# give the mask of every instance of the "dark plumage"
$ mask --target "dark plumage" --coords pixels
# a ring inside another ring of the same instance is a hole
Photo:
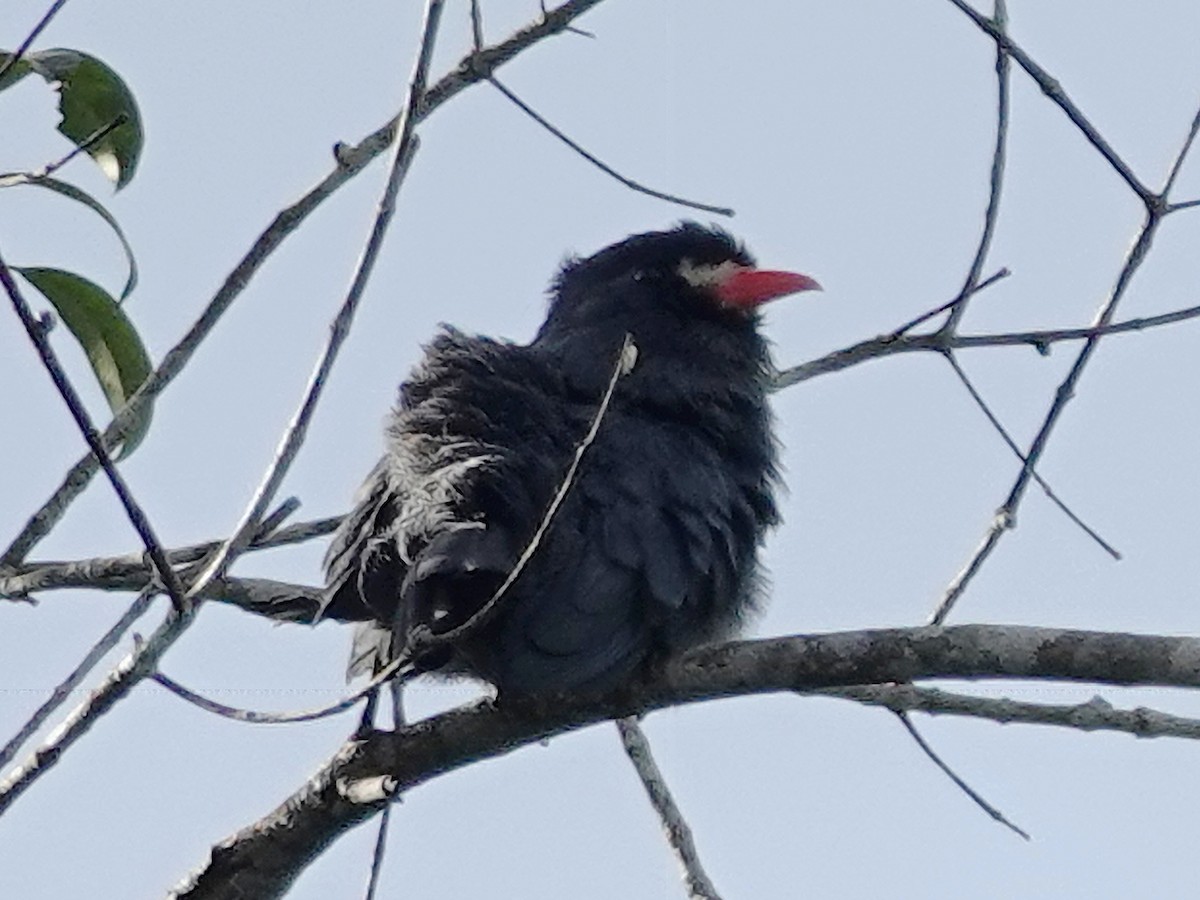
[[[770,298],[817,286],[804,276],[755,270],[750,255],[723,232],[687,222],[672,230],[637,235],[563,267],[555,282],[546,320],[530,345],[517,345],[443,328],[401,390],[388,430],[386,451],[333,540],[327,556],[326,617],[359,621],[349,673],[376,671],[403,648],[411,628],[422,623],[438,633],[465,621],[495,593],[536,530],[598,408],[627,332],[638,350],[635,368],[620,380],[594,442],[538,550],[482,629],[418,661],[420,668],[478,676],[508,695],[610,688],[647,661],[729,634],[757,599],[756,548],[778,517],[772,494],[778,475],[766,393],[768,356],[754,307]]]

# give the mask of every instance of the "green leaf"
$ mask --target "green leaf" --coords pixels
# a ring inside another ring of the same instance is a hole
[[[38,186],[58,193],[84,205],[98,214],[112,228],[125,252],[129,273],[125,284],[118,300],[123,302],[136,286],[138,275],[136,262],[132,248],[116,220],[103,205],[88,193],[70,184],[48,176],[34,175],[23,173],[0,173],[0,188],[24,185]]]
[[[30,72],[35,72],[60,91],[59,109],[63,117],[57,129],[78,146],[84,147],[118,189],[127,184],[135,172],[144,141],[140,115],[133,95],[121,78],[102,61],[79,51],[57,48],[25,55],[0,81],[0,90],[11,86]],[[115,122],[121,123],[102,137],[89,143],[90,139]],[[12,54],[0,51],[0,67],[6,63]]]
[[[152,371],[149,357],[135,328],[116,301],[97,285],[74,273],[50,268],[13,267],[50,301],[66,326],[81,344],[114,413],[119,411]],[[150,425],[151,404],[147,404],[127,434],[118,458],[130,455],[144,437]]]
[[[0,75],[0,91],[14,85],[27,75],[31,70],[27,61],[23,58]],[[0,51],[0,70],[6,69],[8,60],[11,58],[12,54],[4,51]]]

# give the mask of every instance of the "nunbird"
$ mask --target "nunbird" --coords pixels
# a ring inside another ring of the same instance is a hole
[[[595,419],[627,334],[636,348],[636,364],[617,382],[596,433],[533,554],[493,609],[457,642],[429,649],[413,663],[418,670],[473,676],[495,685],[501,697],[608,689],[655,661],[733,633],[761,595],[756,555],[766,530],[779,520],[773,494],[778,478],[775,443],[766,397],[769,362],[757,308],[769,300],[820,286],[804,274],[757,269],[749,253],[723,230],[686,222],[673,229],[633,235],[589,257],[567,261],[553,282],[547,317],[531,344],[523,345],[472,335],[444,326],[405,383],[386,429],[386,450],[328,548],[324,616],[358,622],[349,674],[376,672],[408,647],[415,630],[436,635],[461,625],[487,604],[526,550]]]

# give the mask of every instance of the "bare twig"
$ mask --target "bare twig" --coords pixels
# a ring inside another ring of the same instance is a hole
[[[993,159],[989,200],[983,233],[962,291],[965,295],[979,277],[993,236],[1001,196],[1009,109],[1009,55],[1006,43],[1007,10],[1005,0],[995,0],[994,13],[988,25],[996,44],[996,66],[998,86],[997,139]],[[1032,476],[1055,505],[1114,558],[1119,559],[1121,555],[1061,501],[1034,467],[1032,459],[1024,455],[966,375],[950,349],[942,354],[975,402],[1023,465],[1022,475]],[[985,812],[1027,840],[1029,835],[1005,817],[952,770],[933,749],[914,726],[906,712],[894,710],[904,727],[925,754]],[[995,546],[1004,530],[1014,525],[1015,504],[1001,508],[977,555],[967,568],[969,574],[958,582],[959,594]],[[1127,169],[1122,172],[1120,160],[1110,150],[1107,157],[1147,205],[1152,210],[1150,194]],[[1054,98],[1056,90],[1062,102],[1071,103],[1056,82],[1050,84],[1039,77],[1024,60],[1020,60],[1046,93]],[[954,332],[966,308],[966,302],[953,306],[941,330],[949,334]],[[1089,136],[1102,141],[1094,144],[1103,154],[1107,146],[1081,115],[1075,122]],[[944,601],[934,619],[941,622],[954,600]],[[977,14],[962,2],[952,0],[982,27]],[[1047,345],[1041,344],[1037,348],[1044,353]],[[1059,103],[1070,116],[1071,109]]]
[[[418,146],[414,130],[416,123],[414,111],[424,92],[444,0],[427,0],[420,47],[410,80],[406,102],[401,114],[395,151],[385,187],[367,243],[357,265],[347,295],[332,324],[329,337],[311,376],[300,406],[281,439],[275,458],[232,535],[204,566],[192,586],[192,590],[201,590],[209,581],[224,574],[230,563],[249,545],[278,489],[305,439],[309,423],[323,392],[325,383],[349,331],[360,300],[370,276],[395,209],[395,200]]]
[[[1026,840],[1030,840],[1030,835],[1007,818],[976,791],[949,766],[922,736],[909,719],[907,713],[898,710],[895,714],[912,738],[931,761],[978,806],[994,820],[1004,825]]]
[[[912,319],[897,328],[890,333],[890,337],[897,338],[903,336],[919,325],[944,312],[951,311],[960,306],[976,294],[1000,280],[1007,277],[1012,273],[1006,268],[1001,268],[986,278],[978,282],[969,290],[961,291],[955,298]],[[944,326],[939,331],[946,331]]]
[[[195,606],[180,613],[173,610],[147,641],[141,643],[112,670],[95,690],[78,706],[65,719],[27,760],[0,782],[0,816],[4,813],[26,790],[57,763],[66,751],[155,668],[161,656],[193,620]]]
[[[1026,463],[1026,458],[1014,440],[976,388],[960,365],[952,352],[948,352],[943,355],[975,403],[1012,452],[1022,463]],[[1034,469],[1032,477],[1044,493],[1062,512],[1115,560],[1121,560],[1121,554],[1065,504],[1038,472]]]
[[[650,801],[658,814],[669,843],[683,869],[689,898],[693,900],[722,900],[703,866],[694,843],[691,829],[677,805],[665,780],[653,757],[649,743],[636,718],[631,716],[615,720],[624,749],[639,777]]]
[[[998,82],[996,138],[990,175],[990,189],[983,230],[969,271],[959,295],[963,301],[954,304],[942,328],[949,333],[954,333],[966,310],[967,300],[976,292],[983,267],[990,249],[998,217],[1004,176],[1009,115],[1009,73],[1010,65],[1008,53],[1001,44],[997,43],[995,68]],[[1003,34],[1007,26],[1007,9],[1005,0],[996,0],[992,23]]]
[[[227,278],[188,332],[163,358],[159,366],[116,415],[104,433],[105,446],[113,448],[144,409],[180,373],[200,345],[271,254],[322,203],[390,146],[398,120],[393,119],[379,128],[355,147],[343,149],[333,170],[297,202],[282,210],[261,234]],[[544,38],[564,32],[574,20],[602,0],[569,0],[493,47],[465,56],[456,68],[428,89],[414,113],[417,123],[466,88],[485,79],[498,68]],[[0,557],[0,567],[18,565],[61,518],[65,511],[91,480],[98,468],[97,458],[89,453],[74,464],[50,498],[36,511]]]
[[[180,698],[210,713],[237,721],[253,724],[288,724],[318,720],[342,713],[352,708],[387,679],[375,678],[370,684],[332,704],[309,710],[281,713],[269,713],[225,705],[192,691],[160,671],[154,671],[148,677]]]
[[[1027,345],[1044,353],[1049,346],[1055,343],[1066,341],[1085,340],[1162,326],[1200,317],[1200,305],[1153,316],[1139,317],[1105,325],[1073,329],[1059,329],[986,335],[956,335],[946,343],[950,349],[966,349],[993,346]]]
[[[1058,387],[1053,401],[1025,457],[1021,470],[978,547],[966,564],[948,585],[940,602],[930,618],[930,624],[942,624],[970,582],[997,545],[1004,532],[1014,527],[1016,512],[1056,424],[1073,395],[1076,387],[1101,338],[1093,336],[1086,340],[1067,375]],[[1097,315],[1094,327],[1109,326],[1112,317],[1132,278],[1144,260],[1163,215],[1153,208],[1148,211],[1146,220],[1119,273],[1113,288]]]
[[[966,695],[934,688],[909,684],[879,684],[814,690],[811,695],[836,697],[891,710],[895,712],[918,711],[933,715],[951,715],[984,719],[1000,724],[1016,723],[1049,725],[1083,731],[1113,731],[1145,738],[1169,737],[1200,740],[1200,719],[1177,716],[1148,708],[1118,709],[1098,695],[1080,704],[1043,704],[1011,699]]]
[[[1108,143],[1066,93],[1059,82],[1055,79],[1014,42],[1001,25],[982,15],[964,0],[949,0],[986,33],[1027,72],[1047,97],[1059,107],[1086,138],[1150,210],[1158,206],[1159,198],[1136,177],[1130,168]]]
[[[110,457],[88,412],[58,360],[46,334],[22,295],[6,263],[0,257],[0,281],[37,352],[76,424],[111,484],[128,518],[141,539],[153,563],[157,575],[177,609],[182,609],[185,602],[183,588],[176,574],[167,561],[162,547],[147,517]]]
[[[128,609],[88,652],[83,659],[62,682],[53,689],[50,696],[32,715],[0,751],[0,771],[8,765],[26,742],[70,696],[105,655],[117,645],[124,635],[149,608],[155,595],[152,589],[144,589],[137,597]]]
[[[484,42],[483,32],[482,13],[479,0],[471,0],[470,5],[470,16],[472,31],[472,43],[474,51],[478,53],[482,51]],[[543,15],[546,13],[543,8]]]
[[[389,803],[382,810],[373,851],[372,861],[365,900],[375,900],[377,890],[382,867],[393,804]]]
[[[10,575],[0,575],[0,598],[18,597],[38,591],[82,587],[106,590],[140,590],[151,578],[151,570],[146,562],[144,552],[111,557],[101,557],[72,561],[39,561],[22,564]],[[340,524],[342,516],[335,516],[298,523],[254,540],[247,550],[251,551],[299,543],[331,533]],[[169,564],[178,566],[196,562],[213,553],[220,545],[221,541],[210,541],[165,551]],[[225,586],[254,580],[225,579],[211,586],[213,596],[223,596]]]
[[[264,518],[251,540],[249,546],[261,545],[261,541],[268,538],[281,527],[283,522],[299,509],[301,503],[298,497],[292,496],[282,501],[277,508]]]
[[[1169,171],[1160,195],[1164,200],[1168,197],[1175,184],[1177,178],[1184,162],[1200,130],[1200,107],[1194,116],[1183,144],[1176,156]],[[1177,205],[1167,207],[1168,212],[1181,207]]]
[[[1054,343],[1100,338],[1105,336],[1144,330],[1200,317],[1200,305],[1162,314],[1083,328],[973,335],[934,333],[911,335],[894,332],[869,339],[802,364],[779,371],[772,380],[771,390],[778,391],[818,376],[833,373],[867,361],[903,353],[929,351],[943,353],[954,350],[1001,346],[1029,346],[1045,354]],[[937,315],[944,307],[925,315]]]
[[[522,100],[494,76],[490,76],[489,80],[495,88],[532,119],[578,154],[598,168],[625,186],[635,191],[649,196],[692,209],[729,217],[734,216],[734,209],[697,202],[650,188],[623,175],[584,148],[547,120]]]
[[[25,55],[36,39],[65,4],[68,0],[54,0],[54,1],[21,44],[8,60],[0,67],[0,80],[4,77]]]

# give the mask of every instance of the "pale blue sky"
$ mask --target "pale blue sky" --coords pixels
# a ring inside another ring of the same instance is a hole
[[[766,317],[779,365],[791,365],[889,329],[955,295],[970,263],[986,199],[995,106],[992,44],[946,0],[735,3],[610,0],[580,21],[597,39],[566,35],[540,45],[500,73],[524,99],[621,172],[659,189],[737,208],[732,228],[767,265],[813,273],[827,289],[773,305]],[[1027,844],[987,819],[926,760],[890,714],[779,695],[655,713],[645,725],[715,881],[727,897],[1112,898],[1190,894],[1199,800],[1195,744],[966,721],[917,719],[925,734],[969,782],[1035,837]],[[87,3],[75,0],[39,42],[89,51],[118,69],[138,95],[148,148],[135,181],[109,204],[137,250],[143,278],[128,306],[156,359],[177,340],[269,219],[330,170],[332,143],[358,140],[397,110],[417,39],[419,3]],[[399,382],[438,322],[525,340],[540,322],[547,282],[561,258],[689,214],[622,188],[558,144],[485,84],[464,92],[421,127],[422,144],[385,251],[306,448],[283,489],[304,501],[297,520],[341,512],[380,450],[379,428]],[[1019,468],[941,359],[912,356],[879,361],[800,385],[774,398],[791,493],[766,555],[775,594],[753,635],[921,623],[975,545]],[[952,619],[1191,634],[1200,630],[1200,481],[1194,461],[1200,438],[1200,325],[1188,324],[1105,342],[1056,433],[1041,470],[1063,498],[1127,555],[1115,564],[1036,492]],[[220,839],[275,807],[339,746],[353,720],[269,728],[218,720],[144,685],[0,820],[0,897],[160,897]],[[451,774],[413,792],[396,811],[382,897],[683,898],[677,872],[612,726],[598,727]],[[384,169],[378,163],[324,207],[272,258],[158,407],[153,432],[123,470],[171,546],[227,534],[237,520],[297,402],[370,224]],[[1085,325],[1109,288],[1142,217],[1137,202],[1064,117],[1015,66],[1007,188],[989,270],[1007,265],[1014,275],[975,300],[964,332]],[[1200,5],[1182,0],[1138,3],[1012,0],[1012,33],[1059,80],[1144,181],[1158,187],[1200,101]],[[309,708],[341,694],[347,629],[281,627],[213,603],[163,663],[168,674],[227,703],[265,709]],[[0,315],[0,383],[10,386],[0,483],[0,541],[7,542],[84,446],[12,316]],[[0,605],[0,737],[6,738],[128,604],[127,596],[58,591],[35,607]],[[120,252],[104,227],[59,198],[23,188],[0,196],[0,248],[10,263],[70,267],[114,288],[121,283]],[[1030,440],[1074,354],[1061,345],[1046,359],[1025,348],[964,352],[962,362],[1022,445]],[[1168,221],[1118,317],[1153,314],[1197,303],[1199,209]],[[0,96],[0,170],[33,168],[64,152],[46,87],[31,79]],[[131,551],[137,545],[107,486],[98,480],[33,557],[72,558]],[[362,897],[374,827],[349,834],[302,876],[290,896],[303,900]],[[247,557],[235,571],[315,583],[322,544]],[[448,3],[435,68],[443,72],[469,45],[466,2]],[[12,48],[42,12],[45,0],[6,0],[0,8],[0,46]],[[1179,692],[1103,690],[1111,702],[1200,714],[1196,698]],[[492,41],[538,13],[536,2],[483,2]],[[1051,702],[1087,700],[1092,687],[986,685],[982,690]],[[426,713],[470,697],[469,687],[416,689],[412,710]],[[63,330],[54,335],[98,417],[105,407]],[[1193,157],[1180,178],[1178,199],[1200,196],[1200,162]],[[82,160],[66,174],[107,199],[103,179]]]

